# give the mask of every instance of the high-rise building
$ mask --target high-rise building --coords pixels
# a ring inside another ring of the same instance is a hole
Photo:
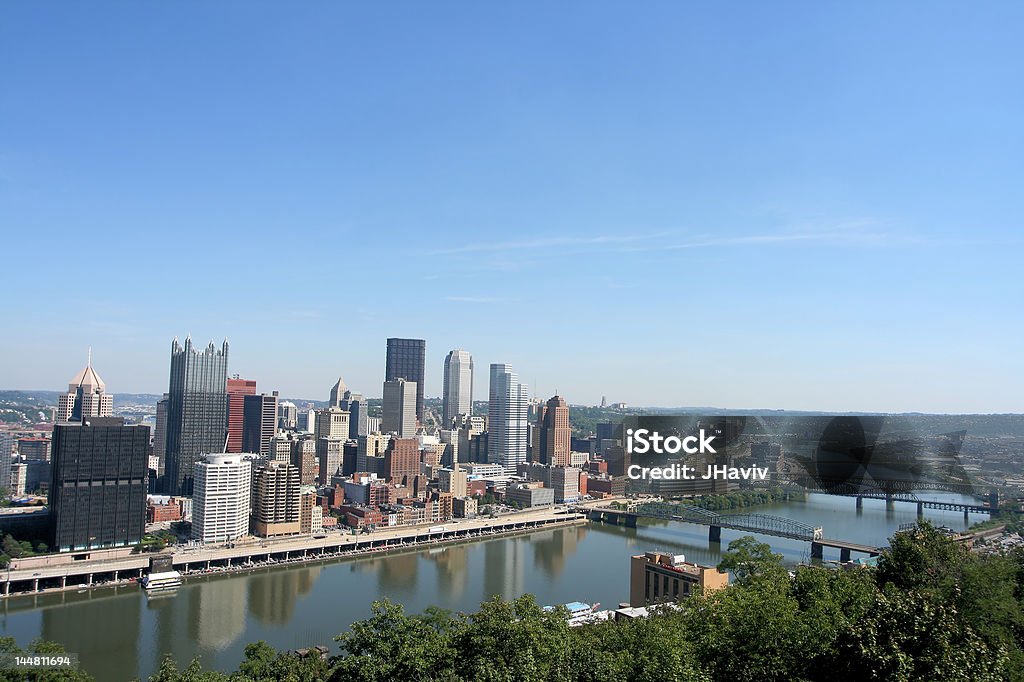
[[[197,351],[188,336],[182,346],[175,337],[172,346],[169,391],[166,461],[165,467],[168,491],[174,494],[187,496],[192,494],[194,464],[201,455],[221,452],[226,448],[227,404],[226,389],[229,345],[225,339],[221,350],[217,350],[212,341],[204,351]]]
[[[305,437],[292,442],[291,464],[299,470],[300,481],[301,485],[313,485],[319,474],[319,465],[316,450],[316,441],[311,438]]]
[[[341,409],[348,411],[350,415],[349,425],[350,424],[349,438],[354,439],[367,434],[368,419],[367,406],[363,394],[346,391],[340,405]]]
[[[244,410],[242,451],[248,453],[258,453],[266,457],[271,457],[271,442],[277,430],[278,412],[278,395],[276,391],[271,394],[248,395],[244,397]]]
[[[283,401],[279,403],[278,412],[278,428],[292,431],[296,430],[298,426],[298,410],[296,405],[289,401]]]
[[[382,431],[389,433],[395,433],[401,438],[409,438],[415,436],[417,427],[416,404],[419,385],[412,381],[399,378],[384,382],[383,395]]]
[[[331,388],[329,398],[328,406],[338,407],[340,408],[345,393],[348,389],[342,377],[339,376],[339,378],[335,385]]]
[[[713,567],[707,567],[685,561],[684,555],[670,555],[659,552],[646,552],[645,554],[632,556],[630,566],[630,606],[640,607],[662,602],[675,602],[694,593],[707,593],[728,587],[728,574]]]
[[[555,394],[540,411],[537,425],[538,447],[534,457],[535,461],[556,466],[566,466],[570,465],[571,441],[571,430],[569,418],[569,409],[565,399]]]
[[[113,396],[105,393],[105,384],[92,367],[90,350],[87,366],[76,375],[69,383],[67,392],[59,395],[56,417],[57,422],[79,421],[85,418],[94,417],[104,417],[112,415],[112,406]]]
[[[528,396],[527,387],[518,381],[518,376],[508,364],[490,364],[488,428],[488,463],[501,465],[507,473],[514,474],[518,465],[526,461],[527,445],[527,416]]]
[[[473,380],[473,362],[472,357],[467,351],[456,349],[451,351],[445,359],[443,379],[443,411],[442,424],[443,428],[450,428],[457,417],[472,414]]]
[[[148,476],[149,428],[142,425],[125,426],[123,418],[105,417],[92,417],[81,422],[59,423],[54,428],[49,498],[50,514],[51,548],[62,551],[131,546],[140,542],[144,533]]]
[[[307,534],[320,533],[322,529],[323,508],[316,504],[316,499],[317,495],[315,487],[304,485],[300,490],[300,533]]]
[[[211,454],[194,462],[194,480],[191,539],[206,543],[223,542],[237,539],[249,533],[251,502],[252,464],[250,460],[238,454]]]
[[[385,476],[389,482],[405,485],[412,485],[414,478],[420,473],[420,460],[419,441],[414,438],[392,438],[389,443],[384,455]]]
[[[387,342],[387,347],[385,381],[390,381],[402,378],[416,384],[415,416],[422,423],[424,414],[425,348],[425,340],[419,339],[389,338]]]
[[[157,402],[156,409],[155,425],[153,433],[153,455],[158,458],[160,464],[159,471],[162,475],[164,463],[166,448],[167,412],[168,402],[168,396],[165,392],[162,399]]]
[[[317,411],[315,430],[316,450],[317,459],[319,464],[319,479],[321,484],[327,484],[342,464],[344,452],[344,444],[348,437],[349,429],[349,413],[333,405]]]
[[[287,462],[270,461],[261,464],[253,470],[251,510],[253,534],[263,537],[300,533],[300,478],[298,469]]]
[[[233,453],[243,452],[244,408],[245,396],[257,395],[257,384],[255,380],[240,379],[237,376],[227,379],[226,388],[228,403],[228,411],[227,422],[228,434],[226,452]]]

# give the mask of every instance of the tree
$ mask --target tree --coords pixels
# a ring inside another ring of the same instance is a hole
[[[758,542],[753,536],[744,536],[729,543],[727,551],[722,554],[718,570],[731,572],[739,583],[744,584],[751,580],[756,576],[762,575],[774,578],[785,575],[786,571],[782,562],[782,555],[773,553],[769,544]]]

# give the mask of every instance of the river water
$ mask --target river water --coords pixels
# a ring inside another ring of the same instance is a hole
[[[532,592],[543,605],[577,600],[612,607],[628,599],[629,556],[653,549],[666,550],[705,565],[717,565],[721,551],[742,532],[723,530],[721,543],[709,543],[706,526],[653,521],[633,529],[597,524],[551,529],[530,534],[392,554],[193,578],[173,594],[150,597],[134,586],[11,598],[0,603],[0,632],[24,646],[37,637],[62,643],[69,652],[77,653],[82,667],[103,682],[144,678],[153,673],[164,653],[173,653],[181,667],[198,656],[206,667],[228,671],[236,669],[247,643],[263,639],[277,649],[293,649],[319,644],[333,646],[333,637],[354,621],[368,617],[372,601],[386,596],[416,614],[432,604],[456,611],[475,611],[479,603],[497,593],[509,599]],[[901,524],[916,521],[916,505],[899,503],[888,509],[881,500],[864,500],[864,510],[858,511],[852,498],[813,494],[805,501],[763,506],[748,510],[776,515],[822,527],[826,537],[882,546]],[[810,543],[759,535],[792,564],[809,560]],[[925,511],[926,519],[957,530],[966,528],[962,512]],[[957,495],[927,494],[928,499],[973,502]],[[825,550],[825,559],[838,559],[838,550]],[[988,518],[971,514],[969,524]]]

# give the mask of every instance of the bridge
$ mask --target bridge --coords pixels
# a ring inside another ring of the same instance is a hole
[[[850,561],[852,551],[878,557],[881,548],[841,540],[824,538],[822,528],[774,515],[750,513],[723,514],[686,504],[659,501],[653,502],[630,503],[625,510],[606,508],[593,508],[583,510],[590,520],[616,523],[623,522],[628,527],[636,527],[638,518],[653,518],[709,526],[709,542],[721,542],[721,529],[726,528],[751,533],[807,541],[811,542],[811,558],[822,559],[824,547],[839,548],[841,561]]]
[[[871,484],[842,481],[832,481],[806,475],[783,475],[779,476],[783,482],[791,483],[807,490],[829,494],[856,498],[856,509],[863,509],[863,499],[884,499],[887,503],[902,502],[917,504],[917,516],[922,516],[925,508],[949,511],[963,511],[966,520],[970,513],[988,514],[992,516],[998,515],[999,489],[993,488],[988,495],[986,504],[976,504],[920,499],[915,492],[927,490],[958,493],[984,499],[972,484],[947,481],[930,481],[876,480]]]
[[[611,521],[617,524],[621,519],[628,527],[635,527],[637,518],[653,518],[691,523],[709,526],[709,539],[714,542],[720,541],[722,528],[800,540],[812,541],[821,537],[821,528],[793,520],[771,515],[750,513],[734,514],[723,514],[686,504],[665,502],[631,503],[626,510],[617,510],[605,508],[587,510],[590,520]]]

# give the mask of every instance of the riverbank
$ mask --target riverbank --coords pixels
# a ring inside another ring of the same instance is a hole
[[[217,548],[189,548],[172,553],[172,565],[183,577],[248,571],[269,567],[309,563],[428,547],[531,532],[540,529],[587,522],[583,516],[543,510],[490,520],[465,521],[442,526],[387,529],[366,535],[352,537],[338,532],[318,537],[287,538],[274,541],[256,541]],[[148,569],[150,555],[132,555],[120,559],[88,561],[7,572],[6,576],[0,575],[3,597],[96,589],[129,585],[143,576]]]

